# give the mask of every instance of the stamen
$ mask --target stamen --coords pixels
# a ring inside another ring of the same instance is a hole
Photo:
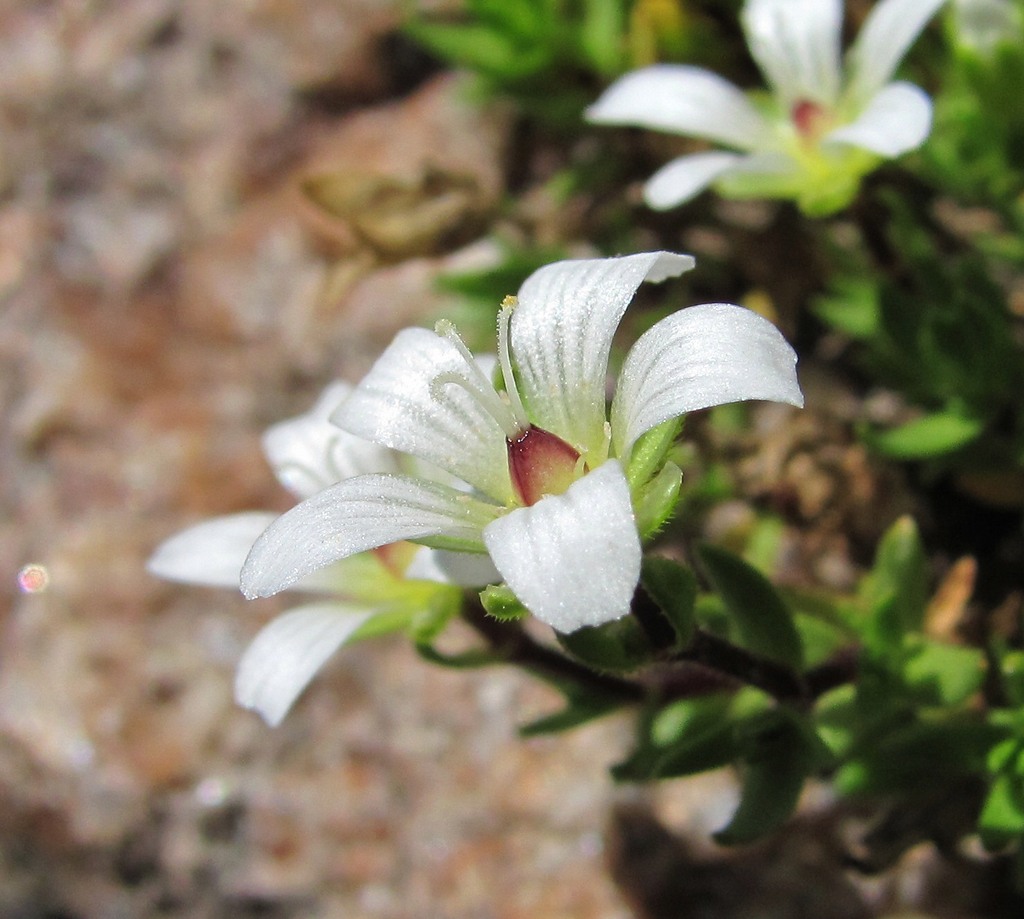
[[[446,372],[436,375],[430,384],[432,389],[448,384],[458,385],[472,397],[477,404],[495,420],[509,440],[521,436],[529,422],[522,424],[514,409],[499,395],[485,375],[456,331],[454,324],[447,320],[441,320],[435,326],[435,333],[450,341],[459,351],[469,370],[468,377],[453,371]]]
[[[511,363],[509,333],[512,314],[517,302],[517,298],[513,296],[506,296],[502,302],[497,322],[498,332],[498,356],[506,392],[512,412],[523,431],[531,426],[526,411],[519,394]]]

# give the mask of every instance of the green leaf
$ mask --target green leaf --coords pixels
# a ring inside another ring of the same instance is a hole
[[[962,704],[979,690],[985,675],[985,655],[980,649],[943,644],[915,637],[908,644],[909,649],[905,660],[903,674],[905,683],[921,704],[952,707]]]
[[[816,301],[813,307],[815,313],[826,323],[855,339],[870,339],[877,335],[880,328],[880,306],[877,291],[873,281],[858,278],[840,278],[834,285],[834,290]]]
[[[982,834],[987,836],[994,835],[1003,839],[1024,833],[1024,778],[1010,773],[1005,773],[996,777],[990,788],[979,817],[978,827]]]
[[[713,835],[720,844],[731,845],[751,842],[779,828],[793,813],[805,782],[827,753],[808,726],[803,725],[792,713],[779,709],[755,718],[746,727],[747,736],[741,740],[744,750],[743,780],[740,804],[727,826]]]
[[[417,651],[425,660],[438,665],[453,669],[471,669],[505,662],[501,655],[482,649],[466,651],[455,654],[447,654],[436,649],[433,645],[426,643],[417,643],[416,647]]]
[[[592,720],[602,717],[619,707],[618,703],[604,701],[590,697],[584,698],[567,696],[567,704],[565,708],[549,715],[543,716],[519,728],[519,732],[522,737],[530,737],[566,731]]]
[[[978,438],[984,430],[985,421],[954,410],[946,410],[920,417],[898,427],[882,431],[866,428],[861,433],[862,438],[870,448],[892,459],[907,460],[916,460],[942,456],[960,449]]]
[[[880,650],[891,651],[900,646],[904,634],[921,630],[928,599],[928,561],[915,523],[908,515],[897,520],[883,536],[879,544],[872,569],[861,585],[863,595],[869,606],[870,614],[868,643]]]
[[[801,668],[803,655],[801,640],[788,607],[766,578],[740,557],[717,546],[703,544],[698,549],[698,554],[713,587],[721,597],[732,620],[738,628],[742,642],[751,651],[795,669]]]
[[[580,30],[580,42],[588,60],[597,73],[610,77],[617,75],[621,68],[624,56],[624,44],[625,32],[624,13],[622,0],[585,0],[584,15]]]
[[[677,636],[676,648],[685,647],[691,639],[695,625],[695,604],[697,593],[696,579],[693,572],[670,559],[651,556],[643,558],[640,582],[672,626]]]
[[[634,670],[651,661],[654,651],[642,626],[634,616],[628,615],[619,619],[597,626],[585,626],[571,633],[555,633],[559,643],[575,657],[599,671],[612,672],[626,672]]]

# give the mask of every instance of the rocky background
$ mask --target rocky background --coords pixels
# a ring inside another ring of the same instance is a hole
[[[698,839],[725,821],[735,795],[728,775],[647,790],[613,789],[606,770],[627,749],[629,725],[612,719],[560,737],[521,741],[516,726],[555,707],[556,697],[521,674],[501,669],[454,673],[430,667],[400,640],[361,644],[331,661],[281,728],[272,730],[231,700],[233,665],[254,634],[281,606],[157,581],[144,571],[145,560],[160,540],[203,517],[245,509],[289,506],[259,452],[259,435],[268,424],[306,409],[331,378],[357,379],[397,329],[445,309],[432,281],[442,271],[485,264],[495,256],[485,234],[499,215],[517,139],[510,111],[469,101],[464,81],[441,70],[400,35],[401,0],[57,0],[0,3],[0,576],[0,919],[114,919],[118,917],[340,917],[374,919],[683,916],[855,917],[918,897],[932,868],[927,851],[911,857],[912,871],[853,887],[837,870],[831,841],[843,829],[812,817],[783,844],[722,863],[664,830],[651,816]],[[827,417],[763,413],[756,437],[775,446],[738,459],[741,481],[754,500],[791,493],[796,515],[820,524],[792,546],[793,565],[810,563],[816,577],[847,585],[857,571],[849,540],[874,534],[901,509],[897,484],[876,475],[843,426],[844,398],[833,395]],[[554,225],[569,220],[526,183],[523,214]],[[741,501],[715,518],[725,528],[746,512]]]

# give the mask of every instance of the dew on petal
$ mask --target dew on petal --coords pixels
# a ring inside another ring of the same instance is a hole
[[[24,593],[40,593],[46,590],[49,585],[50,577],[48,570],[44,565],[36,563],[30,563],[20,569],[17,576],[17,582],[20,590]]]

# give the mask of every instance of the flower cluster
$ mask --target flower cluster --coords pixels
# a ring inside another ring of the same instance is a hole
[[[607,622],[628,614],[641,569],[641,536],[636,507],[662,466],[637,457],[644,434],[685,413],[728,402],[758,398],[802,405],[793,351],[773,324],[751,311],[731,304],[709,304],[683,309],[658,322],[635,343],[626,357],[609,411],[606,400],[608,364],[614,332],[642,281],[661,281],[692,268],[690,256],[655,251],[617,258],[564,261],[541,268],[504,304],[499,317],[497,387],[492,382],[493,359],[475,360],[450,324],[403,330],[331,418],[340,428],[377,445],[409,455],[449,474],[452,480],[380,471],[348,478],[314,494],[270,525],[255,543],[241,571],[241,588],[248,597],[269,596],[344,558],[400,541],[414,541],[438,548],[489,556],[503,581],[535,616],[563,633]]]
[[[808,214],[827,214],[846,206],[856,193],[861,178],[883,159],[897,157],[922,145],[931,130],[932,104],[927,94],[912,83],[889,82],[902,57],[945,0],[883,0],[873,7],[844,62],[840,56],[843,0],[747,0],[742,19],[749,49],[771,88],[770,97],[760,92],[745,93],[715,73],[689,65],[655,65],[628,74],[613,84],[587,111],[587,120],[599,124],[640,126],[713,141],[735,151],[698,152],[677,158],[658,171],[645,185],[645,199],[651,208],[666,209],[685,203],[711,184],[723,196],[793,198]]]

